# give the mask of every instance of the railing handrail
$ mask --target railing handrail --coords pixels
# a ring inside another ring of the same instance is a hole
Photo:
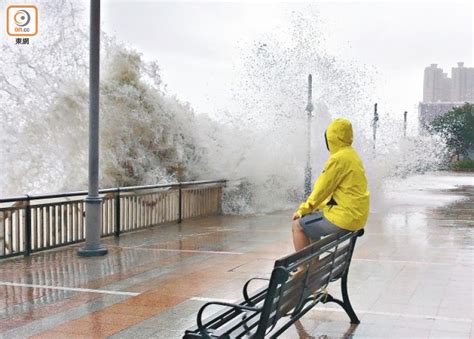
[[[222,179],[217,180],[207,180],[193,181],[164,184],[145,185],[139,186],[129,186],[125,187],[111,188],[103,189],[99,190],[99,194],[110,193],[118,192],[120,189],[120,192],[127,192],[139,190],[155,189],[160,188],[174,188],[214,184],[226,184],[228,180]],[[18,202],[22,201],[60,198],[80,196],[89,194],[87,191],[73,191],[71,192],[60,193],[40,194],[30,194],[5,198],[0,198],[0,203]]]

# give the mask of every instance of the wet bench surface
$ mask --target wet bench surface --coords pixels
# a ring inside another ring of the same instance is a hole
[[[36,254],[27,259],[19,258],[0,262],[0,330],[2,338],[35,337],[53,338],[98,337],[127,338],[134,337],[181,338],[185,330],[196,324],[196,310],[209,301],[232,302],[241,298],[241,289],[247,280],[256,276],[268,278],[276,259],[292,253],[290,211],[258,216],[227,216],[189,220],[180,225],[167,225],[141,232],[124,235],[120,239],[108,238],[109,255],[101,258],[80,258],[76,256],[77,246]],[[318,304],[283,334],[280,338],[342,337],[349,334],[355,337],[416,337],[471,338],[473,334],[473,263],[474,190],[471,176],[453,180],[460,185],[456,188],[434,188],[398,193],[402,198],[391,198],[390,206],[374,207],[364,234],[357,242],[350,267],[349,284],[351,303],[361,321],[361,325],[351,325],[344,310],[336,304]],[[329,284],[328,292],[336,298],[341,298],[338,284]],[[253,281],[252,291],[265,286],[266,281]],[[432,180],[452,182],[453,177],[441,177]],[[220,310],[211,306],[209,314]]]

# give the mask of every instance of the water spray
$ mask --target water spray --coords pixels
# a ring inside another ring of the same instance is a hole
[[[314,115],[299,111],[302,106],[303,77],[309,69],[318,85],[318,97],[325,98],[309,112],[349,112],[356,132],[369,131],[357,135],[355,146],[359,148],[371,182],[371,192],[381,199],[386,178],[436,169],[446,155],[445,141],[438,136],[427,135],[413,139],[400,137],[400,130],[393,128],[383,132],[384,150],[375,159],[371,150],[370,129],[374,112],[368,112],[373,84],[371,72],[355,64],[337,61],[318,40],[325,33],[311,14],[297,12],[292,20],[296,25],[283,26],[265,38],[269,47],[263,51],[252,48],[242,51],[242,67],[232,88],[233,97],[225,108],[226,113],[215,119],[194,113],[192,108],[166,93],[156,62],[145,62],[138,51],[128,48],[112,36],[101,36],[107,47],[101,66],[102,89],[100,118],[106,128],[101,130],[100,182],[104,187],[166,183],[175,181],[176,164],[181,164],[186,178],[205,179],[223,177],[232,180],[245,178],[245,185],[227,188],[223,208],[228,213],[262,213],[293,208],[296,194],[300,198],[312,188],[312,164],[323,165],[327,152],[306,152],[324,147],[324,138],[311,138],[310,134],[321,135],[333,116],[329,113]],[[88,96],[85,84],[88,76],[88,35],[82,25],[70,25],[70,18],[84,17],[80,0],[74,0],[65,5],[53,1],[45,2],[53,15],[45,14],[43,23],[56,28],[58,19],[67,32],[65,36],[54,30],[32,47],[32,53],[23,53],[13,45],[5,48],[0,59],[0,88],[10,89],[0,95],[0,115],[7,117],[0,138],[7,144],[0,167],[0,189],[4,195],[87,189],[87,184]],[[287,48],[286,32],[290,34],[296,48]],[[21,70],[34,66],[35,72],[24,76]],[[48,48],[56,41],[61,41],[56,50]],[[22,124],[15,124],[19,110]],[[18,85],[10,83],[8,79],[19,79]],[[309,124],[305,127],[300,124],[306,117]],[[308,93],[308,103],[312,102],[311,89]],[[302,188],[301,177],[295,171],[305,176]],[[263,153],[267,161],[259,161]],[[275,79],[282,79],[276,87]],[[270,191],[273,199],[267,199]]]
[[[305,196],[306,198],[310,195],[311,191],[312,167],[311,169],[311,127],[313,106],[312,101],[312,76],[310,73],[308,76],[308,102],[306,107],[307,117],[307,159],[305,171]]]

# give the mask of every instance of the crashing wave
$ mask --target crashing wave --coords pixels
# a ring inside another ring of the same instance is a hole
[[[401,131],[393,128],[393,122],[379,128],[381,136],[375,152],[369,136],[373,90],[371,68],[333,56],[325,48],[322,20],[315,9],[302,13],[293,13],[290,25],[260,38],[258,42],[242,48],[241,62],[237,66],[239,77],[233,85],[233,98],[217,118],[194,112],[190,105],[167,93],[156,62],[145,62],[140,53],[121,44],[115,38],[104,35],[102,57],[101,96],[100,187],[112,187],[198,179],[225,178],[230,180],[225,196],[224,211],[232,213],[253,213],[292,208],[301,197],[306,156],[306,79],[308,72],[313,75],[315,109],[312,127],[313,133],[311,153],[314,177],[320,171],[327,154],[323,137],[325,128],[333,116],[344,116],[352,120],[355,131],[355,144],[366,164],[372,195],[381,195],[384,178],[434,168],[439,164],[443,150],[443,141],[426,135],[425,139],[401,139]],[[47,15],[43,20],[45,27],[64,27],[37,41],[26,51],[17,46],[3,43],[0,64],[0,111],[3,123],[1,129],[2,157],[0,173],[1,195],[15,195],[28,192],[41,193],[87,188],[87,130],[88,126],[87,57],[88,43],[87,24],[82,17],[83,9],[79,2],[44,2],[40,4]]]

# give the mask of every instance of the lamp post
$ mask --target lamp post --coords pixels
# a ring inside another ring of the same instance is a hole
[[[377,110],[377,103],[375,103],[374,106],[374,117],[372,122],[373,132],[373,148],[375,151],[376,143],[376,134],[378,122],[379,118]]]
[[[407,125],[407,111],[404,111],[404,136],[406,139]]]
[[[312,113],[313,109],[312,98],[312,76],[310,73],[308,76],[308,102],[306,107],[307,117],[307,150],[305,174],[305,197],[307,198],[311,193],[311,181],[312,177],[311,160],[311,131]]]
[[[89,180],[88,195],[85,200],[86,204],[86,238],[84,247],[78,250],[78,256],[98,256],[107,254],[107,248],[100,243],[101,229],[101,199],[98,192],[99,182],[99,90],[100,68],[100,0],[90,0],[90,52],[89,97]]]

